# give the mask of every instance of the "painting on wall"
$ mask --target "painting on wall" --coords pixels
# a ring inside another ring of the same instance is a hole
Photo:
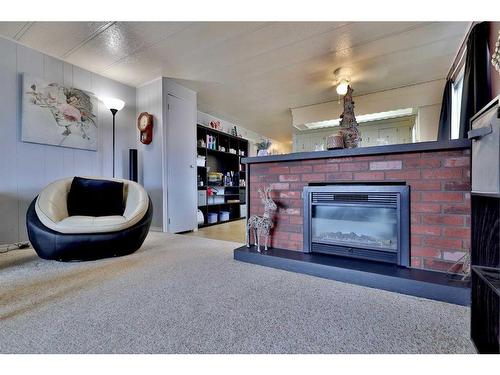
[[[97,150],[98,129],[97,124],[98,100],[96,96],[89,92],[55,83],[48,82],[41,79],[32,77],[27,74],[23,74],[22,109],[22,141],[89,150]]]

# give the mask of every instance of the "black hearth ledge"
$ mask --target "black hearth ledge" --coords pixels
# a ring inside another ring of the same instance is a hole
[[[471,141],[467,139],[455,139],[457,140],[423,142],[402,144],[376,146],[326,151],[301,152],[279,155],[260,156],[252,157],[242,158],[241,162],[247,164],[286,161],[293,161],[317,159],[358,156],[381,155],[401,153],[440,151],[459,149],[466,149],[471,147]]]
[[[395,265],[383,263],[336,256],[301,252],[274,248],[258,253],[253,245],[250,249],[244,246],[234,249],[234,259],[240,261],[314,276],[337,281],[359,285],[439,301],[465,306],[469,306],[471,301],[470,283],[461,281],[458,275],[449,275],[441,272],[399,267]]]

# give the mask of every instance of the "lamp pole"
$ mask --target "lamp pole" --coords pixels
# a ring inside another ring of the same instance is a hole
[[[101,99],[109,110],[111,111],[112,115],[112,133],[113,131],[112,140],[112,154],[113,164],[112,171],[113,179],[115,176],[115,116],[117,112],[124,108],[125,102],[121,100],[116,98],[106,97],[102,97]]]
[[[110,110],[112,114],[113,119],[112,124],[112,130],[113,134],[112,141],[112,148],[113,160],[112,173],[113,179],[115,176],[115,116],[118,111],[117,109],[111,108]]]

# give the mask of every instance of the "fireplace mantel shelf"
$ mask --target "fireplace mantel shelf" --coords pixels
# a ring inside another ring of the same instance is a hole
[[[279,155],[260,156],[243,158],[242,163],[248,164],[287,161],[292,161],[343,157],[377,155],[382,155],[400,153],[427,152],[428,151],[440,151],[471,148],[471,141],[467,139],[456,139],[458,140],[424,142],[403,144],[390,145],[366,147],[362,147],[350,149],[344,149],[327,151],[301,152]]]

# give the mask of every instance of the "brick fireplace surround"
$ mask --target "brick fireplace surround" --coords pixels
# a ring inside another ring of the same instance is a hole
[[[330,151],[314,153],[299,153],[287,155],[247,158],[242,161],[248,164],[248,202],[250,215],[263,214],[263,208],[257,191],[259,187],[271,184],[274,190],[272,196],[279,208],[275,216],[275,227],[272,238],[272,247],[290,250],[302,251],[303,243],[303,201],[301,196],[303,187],[313,182],[386,181],[403,181],[410,186],[411,207],[410,209],[411,221],[410,227],[411,239],[410,247],[411,267],[432,270],[445,271],[470,249],[470,143],[463,141],[429,142],[415,144],[371,147],[362,149]]]

